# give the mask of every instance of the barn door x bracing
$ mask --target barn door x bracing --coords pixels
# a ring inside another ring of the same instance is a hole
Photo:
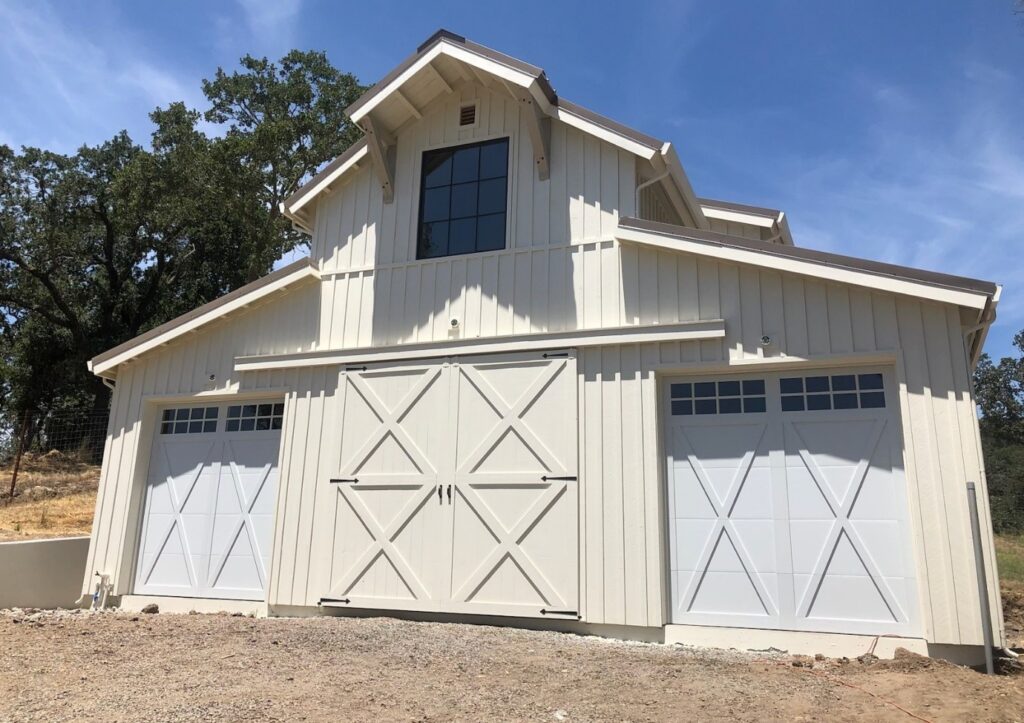
[[[322,603],[341,606],[525,616],[576,617],[578,590],[577,482],[576,478],[577,428],[575,358],[564,353],[481,357],[344,369],[338,398],[341,408],[340,473],[328,483],[335,488],[335,541],[331,564],[331,588]]]

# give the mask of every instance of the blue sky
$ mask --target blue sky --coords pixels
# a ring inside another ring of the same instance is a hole
[[[247,52],[276,58],[292,47],[326,50],[333,63],[369,84],[388,71],[437,28],[444,27],[545,68],[559,94],[648,133],[675,142],[697,194],[785,209],[799,245],[994,280],[1006,286],[987,350],[996,357],[1009,352],[1012,334],[1024,325],[1024,17],[1013,13],[1014,0],[812,2],[808,0],[700,2],[507,2],[502,4],[421,2],[336,3],[311,0],[240,0],[166,3],[0,0],[0,142],[71,152],[82,143],[98,143],[124,127],[140,142],[148,138],[150,109],[179,99],[202,108],[200,80]]]

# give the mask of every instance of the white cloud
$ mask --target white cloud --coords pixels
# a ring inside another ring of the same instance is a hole
[[[181,99],[195,106],[201,98],[198,81],[184,80],[170,68],[159,65],[134,38],[127,27],[104,28],[69,22],[46,1],[29,4],[0,0],[0,24],[5,28],[4,41],[0,46],[0,93],[5,101],[0,107],[0,123],[11,142],[20,145],[37,145],[68,153],[83,143],[98,143],[126,127],[137,141],[146,141],[151,128],[147,115],[155,107]]]
[[[999,282],[1005,286],[997,323],[989,339],[988,348],[996,355],[1007,353],[1013,332],[1024,326],[1024,143],[1017,121],[1024,112],[1024,106],[1014,92],[1013,77],[998,68],[967,62],[961,77],[953,79],[943,97],[924,97],[913,89],[884,85],[862,89],[860,101],[871,122],[865,134],[841,155],[782,159],[778,177],[784,191],[778,201],[789,214],[797,244]]]
[[[251,38],[259,52],[275,56],[282,54],[293,47],[296,34],[298,18],[302,0],[236,0],[243,13]]]

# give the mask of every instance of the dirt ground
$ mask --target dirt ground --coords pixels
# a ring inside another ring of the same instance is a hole
[[[1001,588],[1004,619],[1008,647],[1015,649],[1024,649],[1024,583],[1012,581],[1002,582]]]
[[[909,655],[895,661],[835,661],[634,644],[523,630],[378,619],[325,618],[296,620],[209,616],[133,615],[116,613],[0,611],[0,721],[108,719],[121,721],[374,719],[381,720],[677,720],[699,718],[829,720],[855,719],[886,720],[1024,720],[1024,675],[989,678],[970,670]],[[0,500],[0,541],[89,534],[100,469],[56,453],[25,457],[14,501]],[[998,538],[1007,637],[1012,647],[1024,647],[1024,538]]]
[[[675,721],[693,719],[766,720],[1020,720],[1024,715],[1024,675],[988,677],[965,668],[909,655],[894,661],[836,661],[616,642],[563,634],[456,624],[421,623],[379,618],[256,619],[223,615],[186,615],[68,612],[40,613],[0,612],[0,720],[25,721],[109,720],[128,721],[285,720],[598,720]]]
[[[0,466],[0,541],[35,539],[90,534],[100,470],[99,466],[85,463],[72,456],[53,451],[43,455],[27,454],[22,459],[13,500],[7,500],[12,469]]]

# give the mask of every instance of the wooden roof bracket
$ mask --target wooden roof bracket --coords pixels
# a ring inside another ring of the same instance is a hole
[[[369,114],[362,121],[361,125],[366,134],[371,159],[381,184],[384,203],[389,204],[393,202],[394,198],[395,154],[395,137],[389,133],[375,123]]]
[[[533,150],[535,164],[539,180],[544,181],[550,177],[550,147],[551,125],[550,117],[540,109],[528,89],[518,89],[515,95],[524,111],[524,115]]]

